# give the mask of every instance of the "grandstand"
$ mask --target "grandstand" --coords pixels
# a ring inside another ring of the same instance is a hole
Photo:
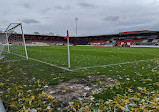
[[[137,31],[125,32],[121,32],[118,34],[103,35],[91,36],[74,37],[70,37],[70,44],[72,45],[79,46],[77,45],[92,46],[106,46],[110,47],[115,46],[147,46],[155,46],[159,45],[159,31],[153,31],[146,30],[142,31]],[[25,37],[27,45],[39,45],[36,43],[40,43],[40,45],[44,45],[57,46],[55,45],[59,46],[66,45],[66,41],[63,36],[59,36],[41,35],[37,35],[25,34]],[[32,44],[35,43],[37,44]]]

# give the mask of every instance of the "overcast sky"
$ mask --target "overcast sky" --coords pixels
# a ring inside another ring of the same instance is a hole
[[[29,33],[38,32],[44,34],[52,32],[53,33],[58,34],[63,36],[66,35],[66,30],[69,30],[71,36],[75,36],[75,22],[74,18],[78,18],[78,36],[91,35],[112,34],[125,31],[144,30],[159,30],[159,0],[1,0],[0,7],[0,30],[4,30],[9,23],[17,22],[21,22],[23,25],[25,33]]]

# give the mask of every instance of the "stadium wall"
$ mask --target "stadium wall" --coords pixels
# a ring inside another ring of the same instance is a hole
[[[159,48],[159,46],[155,46],[143,45],[132,45],[129,47],[148,47],[155,48]]]

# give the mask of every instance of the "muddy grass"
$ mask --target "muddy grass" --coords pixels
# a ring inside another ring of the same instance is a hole
[[[115,83],[116,81],[116,80],[106,77],[106,75],[101,75],[99,76],[88,76],[87,78],[81,79],[73,79],[67,82],[60,83],[59,85],[51,86],[48,87],[43,91],[47,94],[51,95],[54,99],[54,100],[59,101],[65,104],[69,104],[68,103],[73,101],[74,100],[92,100],[94,99],[92,95],[93,92],[99,93],[102,89],[101,86],[106,85],[104,86],[109,86]]]

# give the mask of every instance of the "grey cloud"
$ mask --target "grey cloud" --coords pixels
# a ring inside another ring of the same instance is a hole
[[[149,26],[154,23],[150,22],[153,21],[158,20],[159,16],[158,14],[159,10],[158,6],[159,4],[159,0],[118,0],[114,2],[114,0],[79,0],[81,1],[75,0],[37,0],[2,0],[2,3],[0,5],[0,15],[7,15],[1,17],[0,20],[1,28],[5,27],[8,23],[13,22],[20,21],[24,23],[24,26],[29,33],[38,30],[39,32],[46,33],[54,31],[54,33],[58,33],[61,35],[65,35],[64,30],[70,29],[73,33],[70,35],[75,35],[75,26],[74,17],[79,17],[78,26],[78,35],[87,35],[105,33],[109,33],[119,31],[135,30],[135,29],[139,28],[143,30],[149,28],[145,28],[146,26],[155,30],[159,30],[159,24],[156,24],[156,26]],[[144,23],[150,23],[150,24],[144,25]],[[5,5],[2,4],[7,4],[7,10]],[[6,22],[2,21],[6,20]],[[151,4],[154,3],[154,5]]]
[[[52,8],[48,8],[41,11],[44,13],[46,13],[50,11],[51,9]]]
[[[159,1],[157,0],[153,0],[152,4],[155,5],[159,3]]]
[[[107,21],[111,21],[112,22],[117,21],[121,18],[118,16],[109,16],[107,17],[106,17],[102,20]]]
[[[27,24],[29,24],[40,23],[40,22],[34,19],[24,19],[21,21]]]
[[[56,6],[53,8],[60,10],[62,10],[64,8],[60,6]]]
[[[46,19],[50,19],[52,17],[46,16],[48,17],[43,17]]]
[[[26,3],[23,5],[25,8],[31,8],[30,4]]]
[[[79,3],[78,5],[84,8],[94,8],[95,6],[93,4],[83,3]]]
[[[159,23],[151,27],[152,30],[157,31],[158,31],[159,27]]]
[[[65,5],[67,6],[55,6],[54,9],[57,10],[67,10],[71,8],[69,5]]]

